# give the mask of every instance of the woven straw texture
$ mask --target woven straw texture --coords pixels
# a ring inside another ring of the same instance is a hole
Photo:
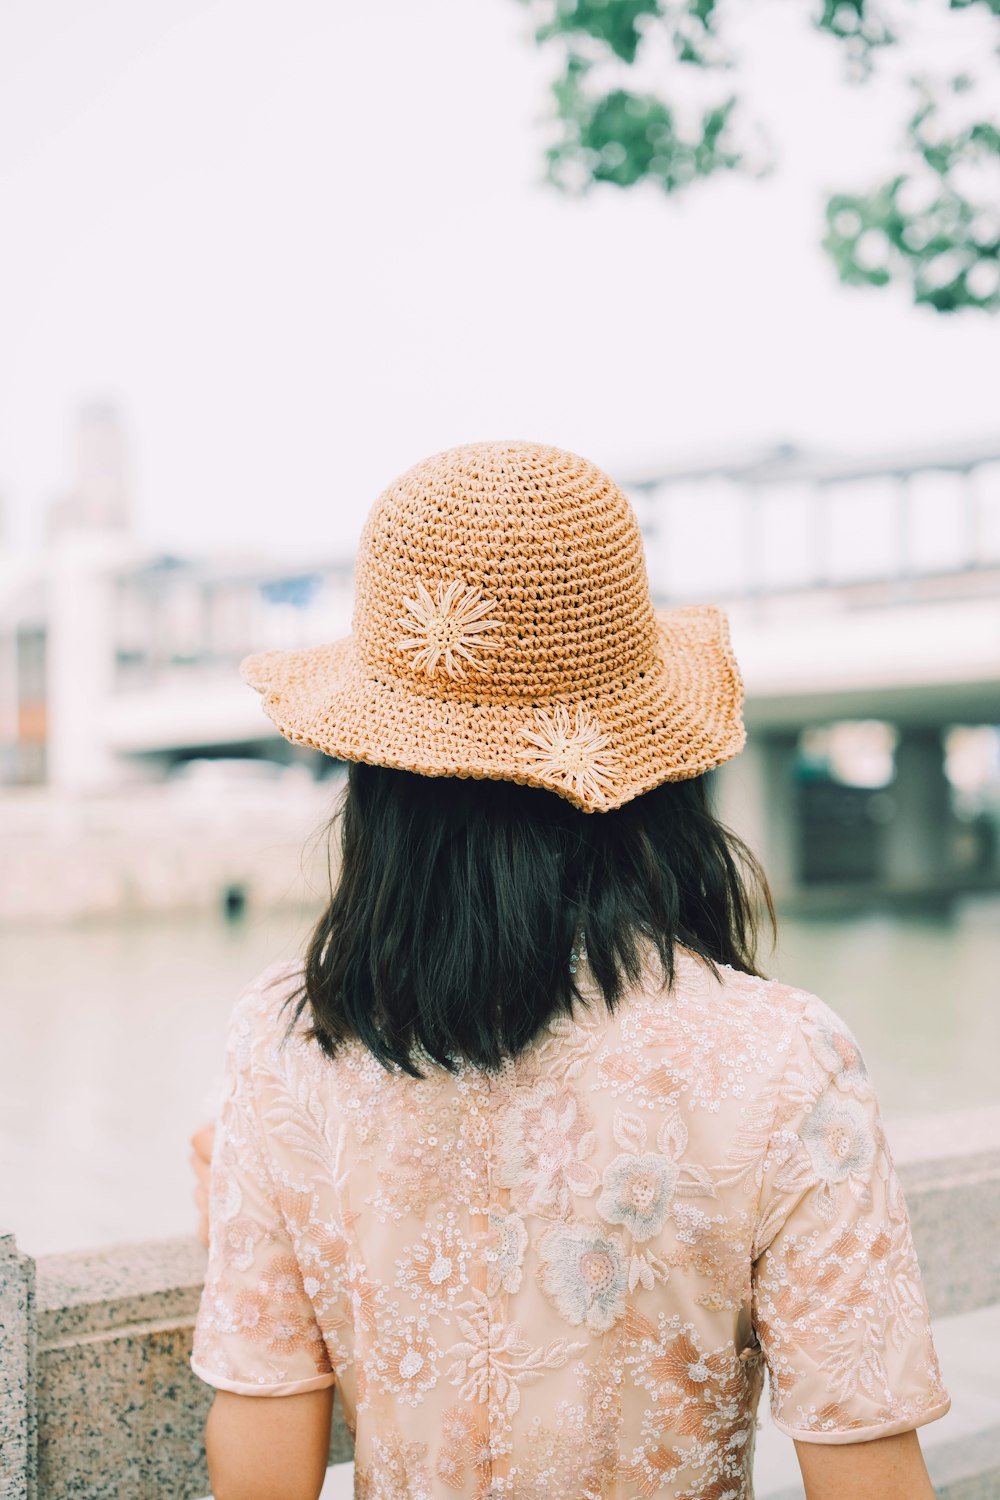
[[[358,552],[352,636],[306,650],[261,652],[243,660],[240,673],[262,695],[264,710],[285,737],[335,756],[433,775],[502,779],[549,789],[587,811],[609,811],[664,781],[695,777],[732,757],[743,747],[742,685],[722,611],[703,605],[653,613],[640,534],[628,500],[610,478],[582,457],[535,443],[471,444],[433,456],[401,476],[375,501]]]

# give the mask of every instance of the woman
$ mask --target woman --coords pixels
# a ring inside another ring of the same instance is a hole
[[[353,637],[336,645],[249,657],[242,670],[284,736],[350,762],[338,883],[303,963],[265,972],[235,1007],[227,1056],[227,1090],[212,1161],[210,1258],[192,1365],[217,1391],[206,1439],[216,1500],[313,1500],[322,1485],[335,1385],[356,1441],[356,1494],[372,1499],[516,1496],[522,1500],[750,1497],[755,1409],[767,1367],[775,1422],[795,1440],[809,1500],[919,1500],[932,1495],[914,1429],[947,1412],[907,1219],[867,1072],[848,1030],[817,997],[758,976],[754,916],[771,902],[754,857],[711,817],[703,777],[743,747],[742,688],[721,612],[707,607],[652,613],[637,525],[622,492],[589,462],[553,449],[522,443],[468,446],[435,457],[402,476],[375,504],[360,544]]]

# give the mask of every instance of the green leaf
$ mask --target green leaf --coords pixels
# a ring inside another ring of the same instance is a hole
[[[539,26],[536,35],[540,43],[560,35],[585,34],[608,48],[621,60],[630,64],[635,61],[642,33],[640,22],[660,15],[660,0],[560,0],[551,19]]]

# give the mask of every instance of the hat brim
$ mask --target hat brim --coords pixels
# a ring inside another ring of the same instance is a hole
[[[657,651],[649,669],[611,693],[587,698],[582,710],[607,741],[600,755],[600,786],[575,781],[549,766],[533,764],[541,758],[521,736],[538,730],[540,716],[550,716],[560,703],[572,713],[579,705],[567,697],[544,702],[479,703],[424,693],[400,679],[374,672],[360,657],[353,637],[306,649],[257,653],[240,662],[241,677],[261,694],[263,709],[284,737],[340,760],[365,762],[424,775],[506,780],[550,790],[588,811],[611,811],[663,782],[695,777],[731,759],[744,746],[743,683],[732,651],[725,613],[713,606],[691,606],[657,613]]]

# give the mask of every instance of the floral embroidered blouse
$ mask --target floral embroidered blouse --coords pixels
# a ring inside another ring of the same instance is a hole
[[[876,1097],[855,1041],[829,1008],[810,993],[722,968],[718,979],[691,951],[679,949],[674,990],[665,992],[657,961],[649,959],[644,984],[610,1017],[581,964],[588,1010],[553,1022],[528,1054],[498,1074],[434,1070],[422,1081],[388,1073],[357,1043],[328,1061],[300,1021],[283,1046],[298,966],[269,968],[237,1002],[228,1041],[225,1097],[212,1167],[211,1245],[191,1364],[208,1384],[243,1395],[278,1396],[336,1385],[356,1444],[356,1494],[364,1500],[517,1499],[750,1500],[755,1414],[766,1367],[774,1422],[794,1439],[841,1444],[914,1429],[948,1411],[905,1208],[886,1143]]]

